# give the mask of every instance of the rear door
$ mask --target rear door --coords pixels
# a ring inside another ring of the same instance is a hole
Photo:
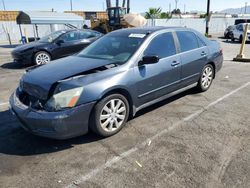
[[[177,31],[176,33],[179,43],[180,52],[180,56],[182,64],[181,69],[181,75],[182,85],[185,86],[192,84],[198,81],[202,70],[207,61],[208,49],[206,45],[194,32],[190,31]]]
[[[168,32],[159,35],[154,38],[150,43],[144,52],[143,56],[158,56],[160,59],[158,63],[154,64],[140,65],[142,66],[135,67],[135,74],[138,81],[136,86],[137,90],[138,100],[141,105],[159,97],[178,89],[178,85],[180,82],[180,68],[181,64],[179,55],[177,53],[175,42],[172,32]]]

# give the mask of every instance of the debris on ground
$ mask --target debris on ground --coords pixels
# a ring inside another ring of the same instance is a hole
[[[148,146],[150,146],[152,142],[151,140],[148,140]]]
[[[78,182],[74,181],[73,183],[74,185],[78,185]]]
[[[142,168],[142,165],[137,161],[135,161],[138,166]]]

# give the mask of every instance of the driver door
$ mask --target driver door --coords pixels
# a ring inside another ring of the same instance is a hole
[[[77,31],[70,31],[72,32],[68,32],[61,36],[58,40],[60,40],[63,42],[55,45],[57,45],[57,46],[55,50],[54,49],[54,54],[56,58],[59,58],[68,56],[76,53],[79,52],[79,48],[78,46],[80,42],[79,37],[79,32]]]
[[[135,68],[135,73],[138,81],[136,86],[137,90],[137,95],[140,105],[144,104],[150,101],[160,97],[173,91],[177,90],[180,84],[181,72],[181,61],[176,49],[175,41],[172,32],[168,32],[159,35],[154,38],[150,43],[147,48],[144,52],[144,56],[158,56],[160,59],[158,63],[152,64],[142,65]]]

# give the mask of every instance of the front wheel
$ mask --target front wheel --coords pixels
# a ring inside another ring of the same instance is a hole
[[[41,52],[37,52],[34,57],[34,62],[36,65],[40,65],[48,63],[51,61],[51,57],[49,53],[48,55],[48,53],[44,51],[39,51]]]
[[[104,137],[112,136],[113,135],[119,132],[126,123],[128,119],[129,113],[129,105],[128,101],[123,95],[117,94],[113,94],[104,98],[100,101],[98,103],[95,107],[93,112],[91,116],[91,123],[90,127],[95,133]]]
[[[210,87],[213,81],[214,76],[215,72],[214,68],[211,64],[207,64],[203,69],[199,80],[198,83],[197,87],[199,91],[203,92],[207,91]]]
[[[231,41],[234,42],[235,40],[234,36],[235,35],[231,34]]]

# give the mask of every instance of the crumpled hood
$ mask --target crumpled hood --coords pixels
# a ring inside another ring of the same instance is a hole
[[[23,76],[22,81],[24,86],[24,90],[30,94],[34,96],[34,94],[38,97],[42,99],[46,99],[48,95],[48,93],[52,85],[57,82],[64,79],[83,73],[90,70],[103,66],[110,64],[111,64],[111,61],[107,60],[88,58],[81,57],[77,56],[70,56],[65,58],[64,58],[53,61],[50,63],[41,66],[29,71]],[[35,90],[31,91],[33,87],[34,89]]]

